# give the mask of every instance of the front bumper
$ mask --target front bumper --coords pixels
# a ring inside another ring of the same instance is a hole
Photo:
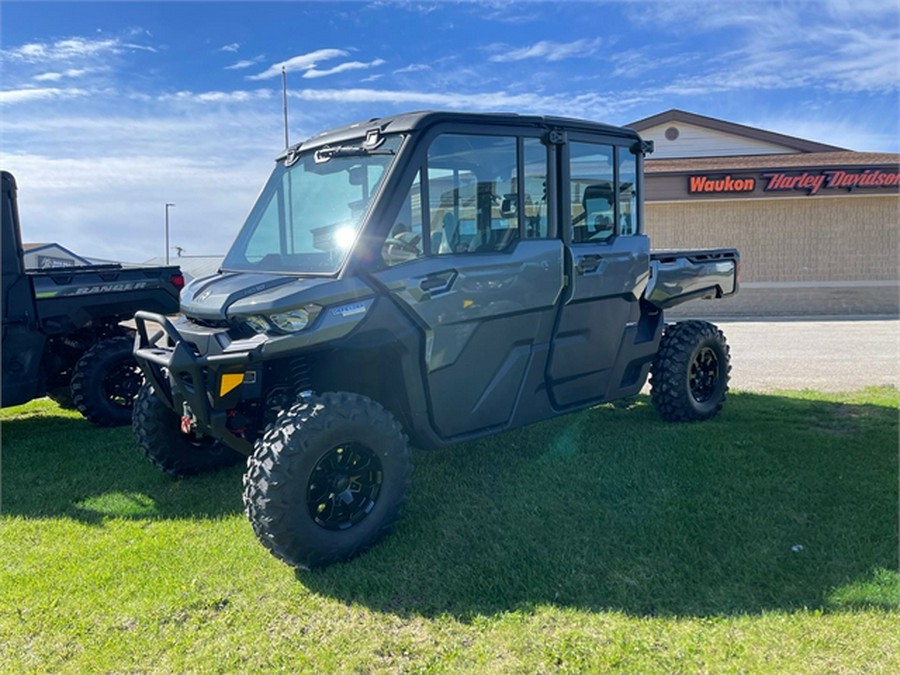
[[[262,341],[246,341],[244,345],[234,344],[221,353],[202,353],[166,316],[140,310],[135,316],[137,334],[135,339],[134,356],[158,397],[170,408],[193,428],[220,441],[237,451],[248,455],[252,453],[252,445],[244,438],[228,428],[229,413],[241,399],[241,394],[231,389],[227,391],[222,383],[247,372],[248,368],[262,359]],[[162,329],[151,335],[148,331],[148,323],[156,324]],[[163,334],[167,337],[169,346],[156,345]],[[211,344],[215,335],[214,331],[204,336]]]

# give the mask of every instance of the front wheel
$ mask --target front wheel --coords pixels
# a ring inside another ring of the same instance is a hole
[[[133,339],[122,336],[107,339],[97,342],[79,359],[74,368],[71,383],[71,391],[73,404],[83,416],[98,426],[121,426],[131,423],[133,405],[143,380],[140,369],[133,356]]]
[[[211,471],[233,465],[243,460],[244,456],[210,437],[193,433],[182,433],[180,425],[180,418],[158,397],[150,384],[146,382],[141,388],[134,407],[132,425],[134,437],[143,455],[161,470],[173,476],[179,477]]]
[[[247,515],[258,538],[271,553],[288,564],[309,569],[348,559],[367,550],[391,530],[400,513],[409,484],[411,467],[407,438],[391,414],[377,403],[361,395],[346,393],[327,393],[308,398],[283,411],[257,442],[244,478],[244,504]]]
[[[668,421],[695,421],[708,419],[716,415],[722,408],[728,388],[730,369],[730,358],[729,349],[721,330],[711,323],[693,320],[666,326],[657,355],[651,367],[651,400],[661,416]]]

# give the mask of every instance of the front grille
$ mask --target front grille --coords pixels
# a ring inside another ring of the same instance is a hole
[[[205,327],[216,328],[229,328],[233,326],[229,321],[225,320],[204,319],[193,317],[185,317],[188,321],[190,323]]]

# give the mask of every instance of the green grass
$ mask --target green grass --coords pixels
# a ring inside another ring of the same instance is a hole
[[[101,430],[43,400],[2,412],[2,516],[0,520],[0,672],[18,672],[487,671],[900,672],[900,575],[898,569],[898,391],[887,387],[841,396],[814,393],[732,394],[721,417],[703,424],[665,425],[642,396],[626,405],[604,406],[506,434],[433,453],[416,452],[413,484],[406,513],[395,534],[357,560],[315,572],[296,572],[271,557],[257,544],[241,509],[240,468],[187,480],[169,480],[138,456],[128,429]]]

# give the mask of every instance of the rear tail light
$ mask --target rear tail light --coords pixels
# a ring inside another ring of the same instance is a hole
[[[169,282],[179,291],[184,288],[185,284],[185,280],[183,274],[174,274],[169,278]]]

